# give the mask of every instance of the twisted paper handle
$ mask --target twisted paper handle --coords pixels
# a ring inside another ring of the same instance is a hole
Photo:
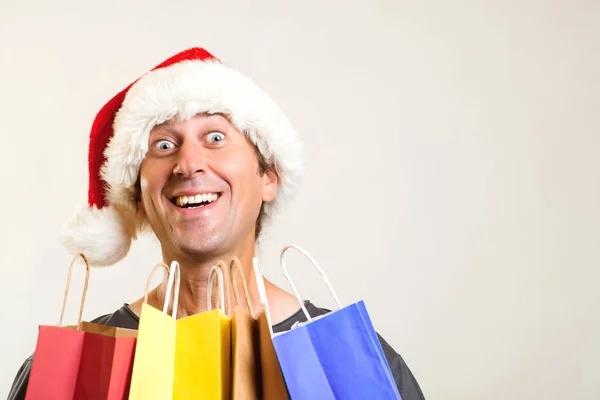
[[[86,274],[82,296],[80,305],[80,309],[78,318],[77,327],[80,325],[82,318],[84,306],[85,301],[88,287],[90,274],[90,266],[87,259],[84,254],[79,254],[75,255],[71,262],[68,272],[67,280],[66,285],[60,317],[58,327],[62,326],[63,322],[64,316],[68,295],[70,289],[72,273],[75,262],[80,256],[83,260],[86,267]]]
[[[230,264],[229,271],[230,285],[233,291],[234,298],[235,302],[235,306],[239,306],[239,297],[235,283],[234,273],[234,269],[237,271],[242,283],[243,291],[244,289],[245,302],[248,309],[251,315],[253,316],[255,315],[252,308],[246,280],[243,274],[241,263],[237,257],[234,257]]]

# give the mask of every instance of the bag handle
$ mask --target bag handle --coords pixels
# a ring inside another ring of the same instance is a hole
[[[177,316],[178,301],[180,289],[180,269],[177,261],[173,261],[170,267],[163,263],[157,264],[153,269],[150,274],[146,284],[144,296],[144,303],[148,303],[148,294],[151,281],[154,275],[158,269],[163,268],[167,270],[168,274],[167,289],[163,306],[163,313],[168,314],[168,307],[171,296],[173,285],[175,285],[175,289],[172,310],[172,315],[175,320]]]
[[[229,272],[230,284],[232,288],[236,308],[239,304],[239,298],[236,286],[235,287],[234,269],[236,269],[239,275],[241,280],[245,298],[246,305],[251,315],[254,316],[254,313],[250,302],[250,298],[246,281],[243,272],[240,260],[236,257],[234,257],[230,264],[229,268]]]
[[[327,276],[316,260],[306,251],[298,246],[293,244],[284,246],[280,255],[280,263],[285,276],[301,306],[303,312],[309,322],[313,321],[312,317],[309,314],[294,284],[291,279],[286,267],[284,259],[285,252],[290,249],[294,249],[298,251],[308,259],[317,270],[323,279],[334,299],[340,309],[342,308],[341,303],[330,282]]]
[[[274,333],[272,327],[272,322],[264,282],[262,272],[258,260],[255,256],[252,260],[254,269],[255,279],[257,285],[259,296],[260,301],[262,305],[264,305],[267,322],[269,329],[271,337],[273,337]]]
[[[68,272],[67,280],[66,285],[60,317],[58,327],[62,326],[67,302],[68,294],[70,289],[72,273],[75,262],[80,256],[83,260],[86,267],[86,274],[82,296],[80,306],[80,308],[77,325],[78,330],[82,320],[84,305],[86,297],[89,282],[90,274],[90,266],[88,261],[85,255],[80,253],[73,257]]]
[[[212,298],[214,282],[215,276],[217,276],[217,284],[219,292],[219,306],[224,313],[226,313],[225,306],[224,284],[223,269],[226,269],[226,265],[223,261],[219,261],[216,265],[211,268],[208,279],[207,300],[207,305],[208,311],[212,311]]]

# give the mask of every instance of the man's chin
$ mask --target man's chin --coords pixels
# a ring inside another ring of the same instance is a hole
[[[190,237],[183,238],[180,240],[174,241],[176,249],[176,253],[179,253],[187,259],[193,259],[202,260],[223,252],[224,246],[223,240],[221,239],[220,235],[203,236],[201,237],[192,238]]]

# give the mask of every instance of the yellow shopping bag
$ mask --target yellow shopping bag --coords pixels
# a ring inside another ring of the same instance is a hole
[[[173,391],[176,337],[176,321],[180,282],[180,274],[178,262],[173,262],[170,268],[163,264],[158,264],[151,273],[146,285],[145,296],[140,318],[130,391],[129,400],[166,400],[172,398]],[[162,312],[147,304],[149,286],[153,275],[160,268],[166,268],[169,272],[165,302]],[[173,303],[171,316],[167,314],[169,302],[173,285],[175,286]]]
[[[211,269],[208,281],[208,311],[176,320],[175,373],[172,399],[183,400],[193,399],[198,400],[229,400],[230,394],[230,340],[231,318],[226,315],[224,307],[225,302],[223,270],[227,267],[222,261]],[[219,292],[219,304],[220,308],[212,310],[212,293],[216,275]]]

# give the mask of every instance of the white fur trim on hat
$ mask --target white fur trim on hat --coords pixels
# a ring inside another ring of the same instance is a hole
[[[184,120],[200,113],[222,113],[229,116],[232,123],[254,143],[268,163],[273,164],[280,178],[276,199],[264,206],[265,216],[268,220],[274,213],[294,192],[302,172],[302,144],[287,118],[276,103],[251,80],[235,70],[215,61],[185,61],[149,72],[130,88],[120,109],[115,117],[114,134],[105,151],[106,161],[101,171],[103,179],[109,184],[108,199],[110,203],[131,207],[131,194],[138,177],[139,169],[148,149],[148,139],[151,128],[176,116]]]
[[[104,266],[111,265],[124,258],[130,248],[132,239],[135,235],[135,230],[131,228],[132,223],[114,206],[107,206],[100,209],[86,206],[83,210],[78,210],[67,222],[63,227],[60,236],[62,244],[72,254],[83,253],[92,266]]]

